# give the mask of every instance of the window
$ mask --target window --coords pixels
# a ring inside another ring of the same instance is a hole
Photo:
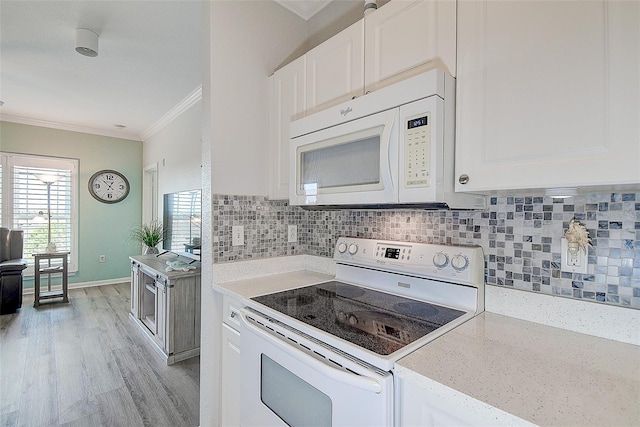
[[[33,274],[33,258],[31,254],[44,251],[49,242],[53,242],[58,251],[69,251],[69,271],[77,271],[78,246],[77,241],[77,201],[78,197],[77,182],[78,160],[2,153],[0,171],[2,198],[1,211],[3,227],[24,230],[24,257],[28,264],[27,275]]]

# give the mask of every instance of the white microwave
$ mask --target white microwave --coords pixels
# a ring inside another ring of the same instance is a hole
[[[366,208],[403,207],[481,209],[485,207],[485,200],[483,196],[454,192],[454,147],[455,79],[440,70],[435,69],[293,122],[290,127],[290,204],[312,208]]]

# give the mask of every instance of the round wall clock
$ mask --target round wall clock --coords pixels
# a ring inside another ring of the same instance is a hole
[[[101,170],[92,175],[88,183],[89,193],[97,200],[104,203],[116,203],[121,201],[127,197],[130,187],[128,180],[123,174],[113,170]]]

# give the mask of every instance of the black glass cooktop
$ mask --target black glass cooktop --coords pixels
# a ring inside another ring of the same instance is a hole
[[[316,328],[381,355],[388,355],[417,340],[461,316],[466,313],[461,311],[335,281],[324,283],[252,298],[255,301]]]

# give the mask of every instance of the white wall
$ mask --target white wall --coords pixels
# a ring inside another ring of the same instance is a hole
[[[268,91],[269,77],[282,60],[298,49],[304,42],[306,35],[306,22],[274,2],[256,1],[228,2],[211,2],[211,46],[212,146],[213,150],[212,169],[213,193],[241,195],[268,195],[268,148],[269,130]]]
[[[211,222],[212,215],[211,194],[266,195],[268,190],[268,143],[269,139],[268,78],[279,65],[303,45],[306,35],[306,22],[274,2],[256,1],[231,2],[211,1],[204,5],[203,80],[203,124],[202,139],[203,219],[202,306],[200,396],[200,425],[204,427],[217,426],[219,422],[219,372],[221,301],[215,298],[211,287],[213,274],[211,246],[212,229]]]
[[[157,179],[158,186],[157,193],[158,212],[161,219],[163,205],[163,194],[172,192],[202,188],[202,173],[201,169],[202,157],[202,100],[196,102],[156,133],[143,142],[143,168],[156,163],[158,168]]]

